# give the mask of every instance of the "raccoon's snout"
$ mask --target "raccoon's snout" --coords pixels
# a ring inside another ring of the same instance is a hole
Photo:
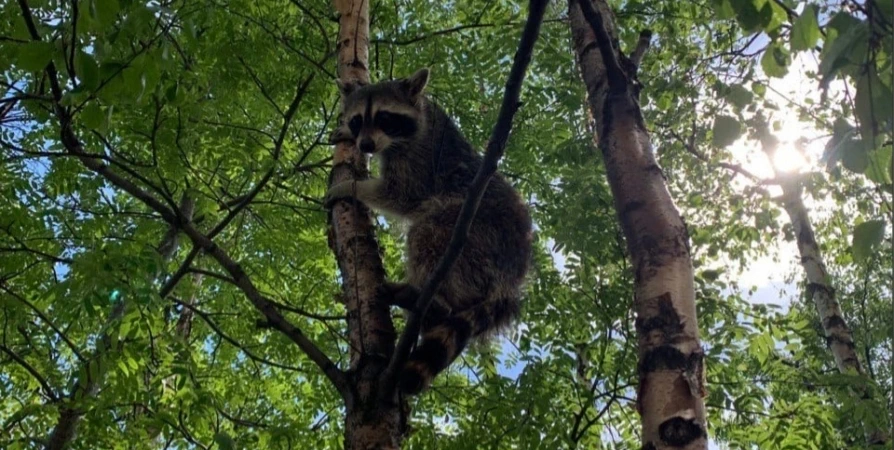
[[[360,143],[360,151],[364,153],[375,153],[375,143],[372,139],[368,138],[363,138]]]

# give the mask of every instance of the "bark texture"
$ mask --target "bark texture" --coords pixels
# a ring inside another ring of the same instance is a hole
[[[839,371],[844,374],[850,373],[864,375],[864,370],[858,357],[852,334],[843,315],[818,245],[801,194],[801,189],[796,179],[782,179],[781,186],[783,190],[782,204],[790,219],[795,234],[801,262],[807,279],[807,296],[812,299],[825,334],[826,342],[832,354]],[[865,430],[867,443],[871,445],[884,445],[889,439],[888,434],[884,429],[868,426]],[[852,386],[855,395],[865,399],[870,397],[870,387],[865,382]]]
[[[663,174],[655,159],[638,103],[634,64],[643,56],[639,48],[632,59],[624,57],[618,49],[611,9],[604,0],[568,0],[573,44],[587,92],[588,107],[595,124],[597,144],[602,153],[617,211],[635,272],[635,305],[639,361],[638,409],[642,417],[643,449],[707,449],[705,406],[704,353],[699,341],[692,268],[687,229],[668,191]]]
[[[336,203],[330,211],[329,244],[336,256],[343,281],[343,298],[346,306],[351,362],[350,375],[351,393],[346,399],[345,448],[350,450],[373,449],[398,449],[405,433],[405,416],[401,414],[401,404],[379,402],[378,381],[393,353],[396,337],[389,306],[377,298],[376,292],[384,280],[384,270],[370,212],[367,207],[358,202],[347,200]],[[334,0],[334,6],[339,15],[338,54],[338,75],[341,80],[369,84],[368,61],[369,27],[369,0]],[[360,180],[369,177],[367,157],[358,151],[353,141],[336,142],[330,185],[351,179]]]

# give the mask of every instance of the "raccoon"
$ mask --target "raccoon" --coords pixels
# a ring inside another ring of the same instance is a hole
[[[382,293],[390,304],[412,310],[423,286],[446,250],[468,189],[482,162],[482,158],[468,142],[448,115],[423,93],[429,78],[429,69],[422,69],[407,78],[362,86],[338,81],[343,101],[342,123],[333,136],[355,140],[361,151],[380,159],[380,178],[335,184],[327,193],[326,205],[331,206],[337,200],[352,197],[377,210],[407,221],[407,280],[403,283],[385,282]],[[427,389],[436,375],[448,367],[472,340],[486,339],[512,323],[519,316],[521,290],[531,260],[532,224],[526,204],[504,177],[498,173],[491,178],[472,224],[466,244],[452,269],[437,291],[422,326],[421,339],[399,374],[398,388],[406,395],[415,395]]]

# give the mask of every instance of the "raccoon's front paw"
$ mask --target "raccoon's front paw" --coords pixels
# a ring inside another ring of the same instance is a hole
[[[326,209],[331,209],[335,202],[339,200],[352,197],[354,190],[353,181],[344,181],[332,186],[328,191],[323,201],[323,204]]]

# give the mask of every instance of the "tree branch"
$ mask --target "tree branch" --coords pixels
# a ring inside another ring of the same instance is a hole
[[[273,304],[268,301],[257,289],[251,280],[239,264],[232,260],[230,256],[210,239],[195,228],[191,223],[183,224],[183,230],[192,240],[194,244],[202,248],[207,254],[215,259],[231,276],[235,285],[240,288],[260,313],[264,316],[271,326],[284,334],[298,346],[324,373],[343,397],[347,398],[350,394],[347,376],[299,329],[286,320]]]
[[[398,369],[406,363],[411,348],[418,338],[424,316],[432,301],[434,294],[456,261],[466,241],[471,224],[490,179],[497,169],[498,162],[502,158],[511,130],[513,118],[520,105],[519,97],[525,74],[532,57],[533,48],[538,36],[548,0],[531,0],[529,4],[529,13],[505,88],[503,100],[497,120],[488,142],[482,165],[472,182],[461,210],[448,247],[420,294],[413,311],[383,378],[384,388],[382,394],[390,398],[394,395]]]
[[[300,315],[309,318],[322,321],[341,321],[345,320],[345,316],[337,315],[324,315],[310,312],[302,308],[290,305],[276,301],[270,298],[269,293],[263,297],[270,303],[280,309]],[[237,285],[235,280],[222,274],[207,270],[195,268],[190,268],[189,272],[207,276],[229,284]],[[314,291],[313,287],[308,292],[308,294]]]
[[[743,176],[756,183],[760,184],[764,184],[768,181],[759,177],[741,166],[741,165],[723,162],[713,162],[704,154],[698,151],[691,143],[687,143],[679,134],[672,130],[668,132],[679,141],[686,151],[705,163],[714,165],[726,169]]]
[[[224,229],[260,192],[265,187],[276,171],[284,140],[298,107],[306,92],[311,82],[314,78],[313,73],[303,80],[299,85],[296,94],[288,108],[283,116],[283,124],[279,134],[274,143],[273,160],[271,166],[261,179],[249,193],[244,196],[239,204],[234,207],[220,223],[209,232],[208,236],[211,240]]]
[[[222,331],[218,325],[213,321],[208,313],[200,310],[191,304],[175,298],[171,298],[175,303],[191,311],[197,315],[222,339],[240,350],[251,360],[271,366],[286,370],[307,373],[301,368],[278,363],[256,355],[239,342]]]
[[[8,288],[4,283],[0,283],[0,288],[7,293],[18,300],[29,308],[61,338],[66,344],[79,361],[83,363],[87,362],[74,343],[38,308],[32,303],[22,296]]]
[[[0,345],[0,349],[21,366],[35,378],[41,386],[48,398],[54,402],[58,401],[58,397],[46,380],[36,369],[20,356],[10,349],[3,345]]]

